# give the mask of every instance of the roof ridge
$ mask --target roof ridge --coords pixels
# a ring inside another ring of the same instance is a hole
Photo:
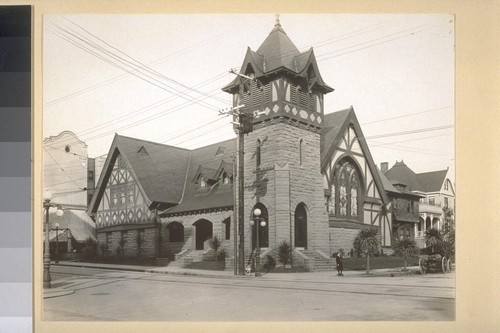
[[[189,149],[167,144],[156,142],[150,140],[146,140],[128,136],[121,135],[116,133],[116,136],[119,138],[123,138],[132,140],[140,142],[148,143],[161,146],[179,149],[180,150],[189,151],[193,151]]]

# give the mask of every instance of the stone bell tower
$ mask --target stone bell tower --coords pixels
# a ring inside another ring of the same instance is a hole
[[[328,244],[328,221],[324,198],[323,179],[320,169],[321,130],[324,117],[323,97],[333,90],[321,78],[312,48],[304,52],[299,51],[282,28],[278,18],[274,27],[257,51],[247,50],[240,73],[251,79],[243,80],[239,77],[222,89],[233,95],[233,106],[244,104],[244,113],[252,115],[253,131],[244,136],[245,230],[245,253],[255,246],[255,226],[251,228],[247,222],[253,218],[253,212],[256,207],[261,208],[263,218],[267,221],[266,227],[260,227],[259,236],[262,256],[269,250],[276,249],[282,241],[286,241],[295,248],[316,249],[329,253]]]

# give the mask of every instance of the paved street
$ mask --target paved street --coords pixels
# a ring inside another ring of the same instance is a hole
[[[75,267],[51,266],[54,291],[69,291],[61,296],[44,299],[45,320],[112,321],[344,321],[421,320],[426,321],[455,320],[455,273],[400,276],[377,276],[367,277],[357,273],[339,277],[333,272],[281,274],[268,274],[260,278],[225,276],[211,277],[108,270]]]

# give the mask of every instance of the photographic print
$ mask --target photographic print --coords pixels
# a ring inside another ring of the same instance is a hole
[[[42,321],[263,322],[392,321],[455,321],[455,16],[448,14],[268,14],[55,14],[43,16],[43,234],[43,280]]]

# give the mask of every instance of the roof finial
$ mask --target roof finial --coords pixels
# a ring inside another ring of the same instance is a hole
[[[275,14],[276,17],[275,26],[282,26],[280,24],[279,15],[280,14]]]

